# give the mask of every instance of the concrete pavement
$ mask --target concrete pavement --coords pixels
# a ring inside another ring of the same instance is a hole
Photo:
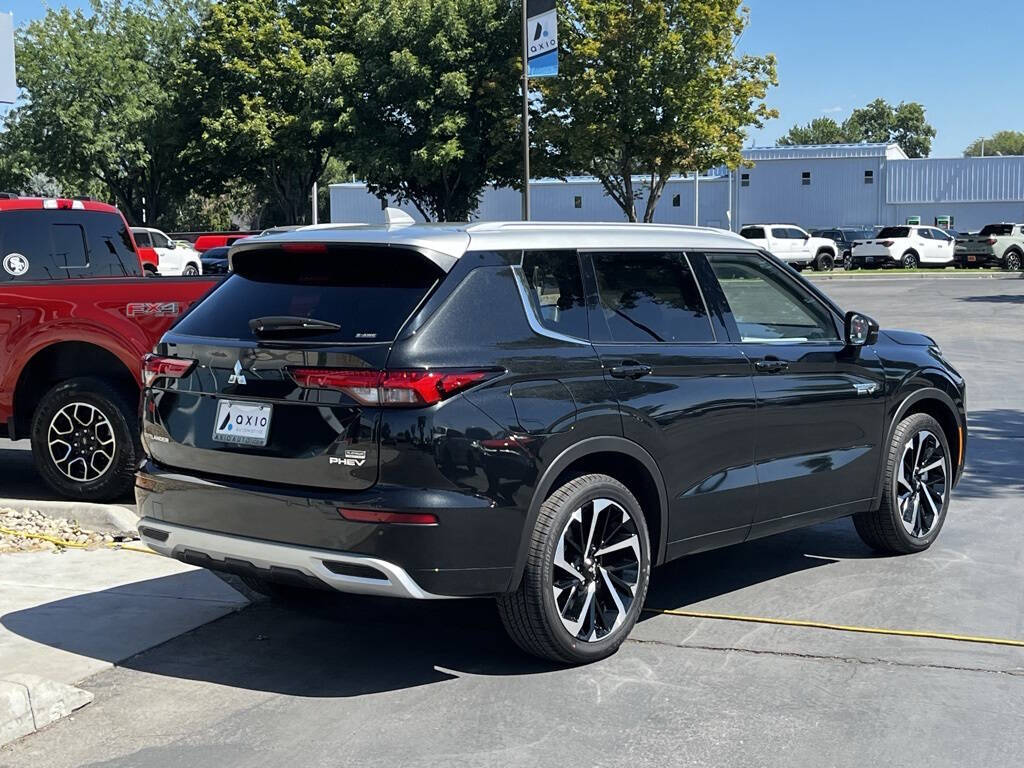
[[[302,607],[259,603],[129,659],[86,681],[96,701],[74,717],[0,751],[0,766],[220,766],[341,765],[378,766],[851,766],[1012,766],[1024,755],[1024,649],[1000,645],[826,631],[647,614],[616,657],[584,668],[559,669],[523,656],[506,640],[489,601],[418,603],[327,596]],[[655,571],[648,606],[1024,639],[1024,468],[1024,396],[1024,281],[1019,279],[949,280],[877,279],[824,286],[842,306],[871,314],[886,326],[932,333],[969,382],[970,436],[967,474],[955,493],[947,524],[933,549],[913,557],[879,558],[862,545],[847,520],[684,559]],[[74,642],[66,632],[40,643]]]

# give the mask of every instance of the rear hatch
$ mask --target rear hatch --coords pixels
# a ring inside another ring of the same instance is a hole
[[[883,228],[875,238],[862,241],[855,246],[855,254],[858,258],[863,257],[870,263],[874,258],[888,258],[894,255],[894,249],[901,245],[898,241],[910,238],[910,231],[909,227],[896,226]]]
[[[161,465],[235,480],[358,491],[373,486],[378,476],[381,381],[392,342],[403,325],[444,277],[444,270],[423,252],[409,248],[370,246],[329,246],[308,243],[274,244],[233,254],[234,273],[166,335],[146,366],[147,390],[144,414],[144,439],[149,454]]]

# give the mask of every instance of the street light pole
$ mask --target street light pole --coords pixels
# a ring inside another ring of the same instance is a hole
[[[522,47],[522,143],[523,163],[522,210],[521,219],[527,222],[530,218],[530,152],[528,58],[527,0],[522,0],[521,25]]]

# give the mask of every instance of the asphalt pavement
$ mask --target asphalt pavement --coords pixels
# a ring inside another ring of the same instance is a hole
[[[0,751],[0,766],[266,766],[744,766],[1017,766],[1024,751],[1024,648],[996,644],[794,627],[648,613],[616,656],[588,667],[564,669],[523,657],[505,637],[490,601],[409,602],[328,596],[298,607],[262,602],[129,659],[81,683],[96,699],[74,716]],[[1024,278],[943,280],[871,277],[821,284],[845,308],[866,312],[887,327],[929,332],[967,379],[971,429],[966,474],[955,493],[947,522],[935,546],[914,557],[883,558],[868,551],[845,520],[683,559],[655,571],[647,607],[1024,640],[1024,471],[1019,460],[1024,443]],[[72,652],[89,653],[70,632],[47,639]]]

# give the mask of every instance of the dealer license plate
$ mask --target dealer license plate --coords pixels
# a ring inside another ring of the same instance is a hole
[[[217,441],[241,445],[263,446],[267,444],[272,412],[272,406],[268,404],[260,404],[221,399],[218,403],[213,439]]]

